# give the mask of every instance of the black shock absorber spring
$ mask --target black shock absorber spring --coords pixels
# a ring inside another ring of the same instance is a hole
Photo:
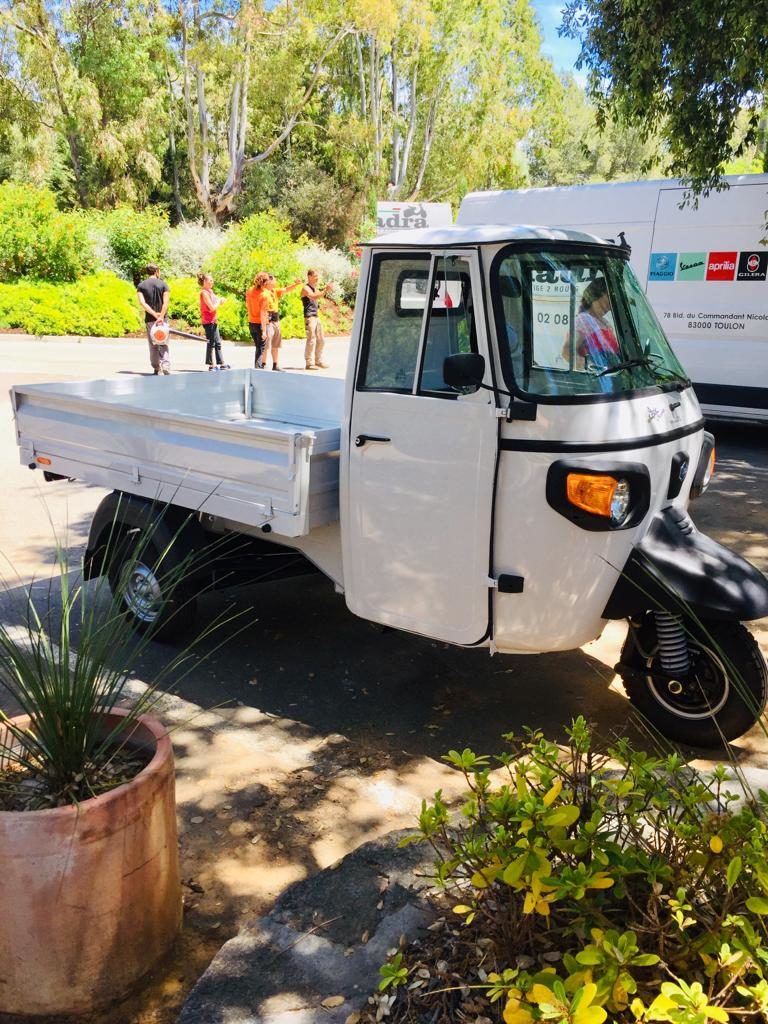
[[[654,615],[659,646],[659,658],[663,671],[672,676],[687,676],[690,666],[690,661],[687,636],[682,624],[682,618],[665,611],[655,611]]]

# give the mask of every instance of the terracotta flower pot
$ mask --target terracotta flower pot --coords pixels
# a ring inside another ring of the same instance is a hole
[[[151,717],[141,716],[132,729],[130,742],[155,748],[151,763],[132,781],[77,806],[18,812],[0,812],[0,1012],[28,1015],[80,1014],[120,998],[170,947],[181,924],[181,897],[176,836],[175,789],[172,747],[165,726]],[[117,711],[105,717],[107,722],[126,713]],[[29,720],[24,717],[14,720],[23,727]]]

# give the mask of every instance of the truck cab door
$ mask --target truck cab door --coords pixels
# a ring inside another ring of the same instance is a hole
[[[344,579],[347,604],[353,612],[368,619],[457,644],[475,644],[487,636],[489,624],[489,567],[497,434],[496,408],[489,392],[477,389],[461,395],[444,383],[442,372],[444,357],[460,352],[480,352],[486,359],[486,375],[491,375],[478,252],[466,249],[453,253],[373,253],[352,394],[346,472],[342,473]]]

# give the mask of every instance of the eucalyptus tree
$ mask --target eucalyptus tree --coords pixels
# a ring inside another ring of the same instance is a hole
[[[54,0],[0,0],[3,57],[0,61],[1,92],[15,97],[16,124],[29,133],[45,129],[61,140],[73,186],[74,200],[83,207],[108,205],[117,201],[141,202],[160,179],[162,154],[166,145],[166,103],[162,89],[164,53],[163,11],[154,0],[111,0],[74,0],[70,4]]]

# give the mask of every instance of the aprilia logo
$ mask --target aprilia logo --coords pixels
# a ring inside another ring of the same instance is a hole
[[[734,279],[736,270],[736,266],[737,252],[734,251],[730,252],[709,252],[706,275],[706,280],[723,281],[729,281]]]

